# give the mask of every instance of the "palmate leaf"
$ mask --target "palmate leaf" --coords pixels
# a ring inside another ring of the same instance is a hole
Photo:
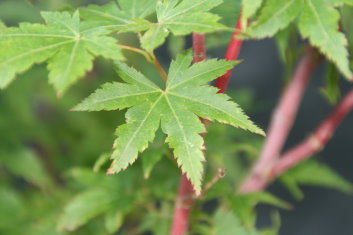
[[[119,5],[114,1],[102,6],[92,5],[80,9],[80,13],[82,18],[87,20],[98,21],[100,22],[100,26],[117,30],[121,31],[125,31],[136,32],[147,30],[149,27],[150,22],[143,20],[143,19],[151,14],[155,11],[157,0],[119,0]]]
[[[92,68],[94,57],[98,56],[102,56],[109,59],[120,60],[123,58],[119,47],[118,47],[114,38],[106,36],[110,32],[92,23],[88,23],[80,22],[78,12],[75,12],[72,16],[66,12],[61,13],[57,12],[43,12],[42,16],[47,24],[35,24],[23,23],[17,28],[9,28],[0,31],[0,88],[6,87],[14,78],[16,74],[23,72],[35,64],[47,61],[49,72],[49,81],[59,93],[63,93],[66,89]]]
[[[152,24],[148,31],[142,36],[141,41],[142,47],[148,51],[152,51],[163,43],[171,31],[175,35],[186,35],[193,32],[204,33],[227,29],[228,28],[218,22],[220,17],[207,11],[212,9],[222,3],[222,0],[169,0],[171,1],[158,2],[156,9],[158,22],[156,24]]]
[[[346,47],[347,41],[345,35],[339,31],[338,23],[340,18],[339,11],[333,7],[342,5],[346,3],[352,4],[352,0],[270,0],[266,0],[258,18],[248,29],[247,34],[254,38],[261,38],[273,36],[279,31],[285,28],[299,17],[298,25],[301,35],[309,40],[311,44],[317,47],[328,59],[332,61],[346,78],[351,79],[352,77],[352,73],[349,67],[348,53]]]
[[[205,128],[198,116],[225,123],[257,133],[264,134],[262,130],[255,126],[235,103],[230,101],[228,96],[221,94],[217,94],[217,89],[211,87],[204,84],[213,80],[234,66],[237,62],[218,60],[209,60],[191,66],[192,58],[191,53],[179,55],[171,65],[168,76],[168,81],[164,90],[159,88],[142,74],[122,63],[116,62],[117,72],[126,83],[116,83],[106,84],[85,100],[74,109],[80,111],[94,111],[120,109],[131,107],[126,114],[126,123],[117,129],[117,139],[115,143],[115,149],[112,156],[113,161],[110,171],[116,173],[125,169],[137,159],[138,152],[142,152],[155,137],[155,133],[161,125],[163,132],[168,135],[166,141],[174,150],[174,154],[182,170],[194,185],[196,192],[200,193],[204,156],[202,151],[203,139],[199,134],[204,132]]]

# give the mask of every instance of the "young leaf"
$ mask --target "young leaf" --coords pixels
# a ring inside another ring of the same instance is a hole
[[[229,96],[217,94],[217,90],[203,84],[213,80],[234,66],[236,62],[220,60],[209,60],[190,66],[193,58],[189,53],[180,55],[172,64],[169,72],[167,85],[165,91],[159,88],[140,73],[122,63],[116,62],[117,72],[126,83],[114,83],[105,85],[77,106],[74,110],[83,111],[93,111],[121,109],[131,107],[126,114],[127,123],[117,129],[117,139],[112,157],[113,161],[110,172],[117,173],[125,169],[137,159],[138,153],[143,151],[154,138],[155,134],[161,123],[162,130],[167,136],[166,142],[174,149],[174,154],[182,170],[192,182],[197,192],[201,191],[201,181],[203,168],[202,163],[204,156],[202,152],[203,140],[199,134],[206,131],[198,116],[225,123],[257,133],[264,134],[262,130],[255,126],[235,103],[229,101]],[[202,98],[195,95],[202,93]]]
[[[348,56],[348,52],[346,48],[347,42],[345,35],[338,31],[338,23],[340,16],[338,11],[332,7],[328,5],[322,0],[305,0],[304,5],[299,24],[299,29],[303,37],[308,38],[311,43],[319,48],[321,52],[327,56],[338,68],[347,79],[352,79],[352,73],[349,66]]]
[[[43,12],[42,15],[46,23],[45,25],[24,23],[17,28],[10,28],[0,31],[0,88],[6,87],[14,78],[16,74],[23,72],[35,64],[48,61],[49,79],[59,93],[62,93],[88,71],[92,69],[94,56],[102,56],[110,59],[119,60],[123,59],[120,49],[116,44],[116,39],[104,35],[109,34],[109,31],[91,24],[80,22],[78,11],[71,16],[68,12]]]
[[[305,162],[304,162],[288,171],[283,176],[286,178],[291,179],[290,183],[291,182],[298,184],[311,185],[333,188],[344,192],[352,194],[353,192],[353,184],[343,178],[326,165],[318,162],[314,160],[310,160]],[[284,181],[288,183],[288,180]]]
[[[148,29],[150,23],[148,21],[142,20],[154,12],[157,0],[119,0],[119,7],[116,2],[112,1],[107,4],[102,6],[92,5],[80,9],[81,17],[87,20],[98,21],[100,22],[100,26],[116,30],[122,31],[139,32]]]
[[[148,51],[152,51],[163,43],[171,31],[175,35],[186,35],[193,32],[204,33],[227,29],[226,27],[218,22],[220,17],[207,11],[217,6],[222,3],[222,0],[172,0],[170,1],[158,2],[156,9],[158,23],[151,26],[144,36],[141,39],[142,47]]]

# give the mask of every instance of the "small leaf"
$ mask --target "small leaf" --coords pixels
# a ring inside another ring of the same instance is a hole
[[[346,193],[353,194],[353,184],[343,178],[334,171],[331,168],[324,164],[314,160],[309,160],[302,163],[286,172],[283,176],[290,179],[297,184],[310,185],[319,186],[336,189]]]
[[[92,189],[78,195],[65,207],[64,212],[59,221],[58,226],[60,230],[64,230],[73,231],[85,224],[90,220],[95,217],[107,211],[110,207],[114,200],[112,195],[109,191],[101,189]]]

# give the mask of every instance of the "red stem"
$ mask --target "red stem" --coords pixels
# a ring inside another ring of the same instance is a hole
[[[193,62],[196,63],[200,62],[206,59],[206,55],[205,40],[205,35],[203,34],[194,33],[192,34],[193,44]]]
[[[186,177],[184,173],[181,178],[181,180],[178,193],[175,204],[175,209],[173,217],[173,222],[172,226],[171,235],[183,235],[187,233],[189,225],[189,218],[194,201],[194,191],[193,186],[187,177]]]
[[[295,147],[285,153],[273,168],[272,173],[273,177],[277,177],[290,168],[309,157],[318,152],[323,148],[330,139],[334,133],[336,129],[343,119],[353,108],[353,88],[343,99],[330,114],[317,128],[308,138],[299,144]]]
[[[184,173],[181,177],[181,181],[179,186],[179,190],[176,199],[174,213],[173,218],[173,222],[171,231],[170,235],[184,235],[187,233],[189,225],[189,217],[194,203],[195,193],[192,184]],[[206,58],[205,39],[204,34],[199,34],[195,33],[191,36],[193,36],[193,62],[196,63],[202,61]]]
[[[226,53],[225,58],[227,60],[236,60],[238,57],[242,44],[242,40],[237,38],[240,33],[242,29],[241,19],[241,15],[240,15],[236,25],[235,28],[236,29],[232,36],[231,40]],[[232,74],[232,70],[230,70],[216,80],[215,86],[220,89],[219,93],[225,93],[226,90],[228,86],[229,80]]]
[[[262,152],[259,159],[255,164],[249,176],[240,187],[240,193],[249,193],[258,190],[259,185],[263,185],[267,180],[271,169],[274,163],[278,158],[295,119],[300,102],[301,101],[307,84],[314,70],[317,66],[319,61],[319,57],[315,49],[311,47],[308,47],[304,55],[300,61],[295,71],[292,81],[286,89],[273,115]]]

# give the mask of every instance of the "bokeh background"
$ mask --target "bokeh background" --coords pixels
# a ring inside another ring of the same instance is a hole
[[[53,89],[47,82],[47,72],[44,66],[38,66],[19,76],[9,88],[0,92],[0,157],[2,165],[0,169],[0,227],[14,220],[19,216],[13,208],[18,207],[16,198],[26,194],[28,185],[20,179],[21,174],[26,174],[35,179],[32,183],[38,187],[46,187],[49,183],[32,171],[26,173],[31,166],[35,169],[36,165],[30,161],[23,165],[23,157],[19,161],[11,160],[29,149],[37,154],[45,164],[56,184],[61,184],[63,172],[70,167],[83,166],[90,168],[101,153],[109,151],[113,138],[113,131],[116,126],[123,122],[123,115],[118,113],[94,113],[88,114],[67,111],[102,84],[116,78],[109,62],[99,59],[96,63],[95,69],[76,85],[62,98],[58,99]],[[245,41],[239,57],[244,60],[234,71],[229,92],[240,103],[244,101],[245,109],[256,123],[266,130],[273,110],[281,94],[288,69],[281,60],[275,40]],[[353,197],[335,190],[315,187],[303,187],[304,199],[296,202],[280,184],[276,183],[269,187],[270,191],[281,198],[290,202],[294,207],[291,211],[280,210],[282,225],[280,235],[345,235],[353,234]],[[293,146],[307,136],[333,108],[323,97],[319,90],[324,86],[324,72],[326,64],[322,63],[320,67],[315,73],[308,86],[295,123],[285,148]],[[353,144],[353,115],[349,114],[339,127],[332,139],[321,153],[316,157],[329,165],[345,178],[353,183]],[[103,3],[108,1],[60,0],[0,0],[0,19],[10,26],[22,21],[40,22],[40,10],[52,10],[68,8],[68,6],[78,6],[92,2]],[[269,206],[259,206],[257,209],[259,214],[258,225],[262,227],[271,223],[268,214],[274,209]],[[170,58],[167,46],[157,50],[157,55],[168,65]],[[226,46],[210,49],[209,56],[222,57]],[[127,52],[126,56],[138,66],[138,62],[143,60],[137,55]],[[353,86],[342,80],[341,85],[342,95]],[[17,177],[8,176],[7,169],[12,169]],[[153,69],[149,67],[142,68],[153,76]],[[190,45],[190,38],[186,38],[186,46]],[[21,192],[13,191],[13,184]],[[247,106],[249,99],[253,104]],[[127,36],[126,40],[134,40]],[[55,204],[55,199],[50,203]]]

